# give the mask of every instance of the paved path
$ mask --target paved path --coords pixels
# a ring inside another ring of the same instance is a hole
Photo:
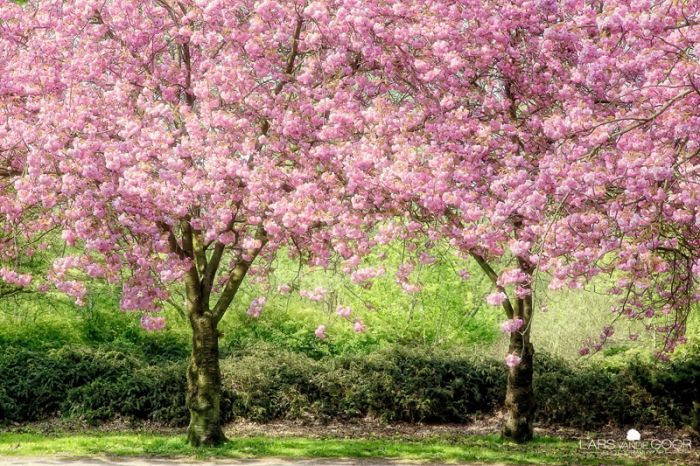
[[[366,459],[335,459],[293,460],[275,459],[243,460],[230,460],[222,459],[197,461],[193,459],[130,458],[89,457],[85,458],[57,457],[0,457],[0,465],[5,466],[152,466],[222,466],[226,465],[235,466],[419,466],[426,466],[426,463],[418,463],[388,460]],[[481,466],[474,463],[462,466]],[[439,463],[428,463],[435,466]],[[500,466],[492,464],[488,466]],[[451,466],[460,466],[452,464]]]

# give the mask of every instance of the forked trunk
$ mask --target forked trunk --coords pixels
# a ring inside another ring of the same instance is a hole
[[[187,404],[190,414],[190,421],[187,438],[190,445],[196,446],[205,445],[210,446],[219,445],[226,441],[222,426],[220,409],[221,389],[221,376],[219,362],[218,333],[214,319],[208,313],[203,315],[189,315],[193,334],[191,358],[187,373]]]
[[[522,319],[524,323],[520,330],[510,334],[509,353],[520,357],[520,362],[512,367],[508,367],[507,385],[505,403],[506,414],[502,432],[503,436],[508,439],[519,443],[526,442],[533,438],[533,421],[536,409],[536,400],[533,385],[533,370],[534,348],[530,341],[530,322],[532,315],[532,297],[527,298],[518,300],[514,317]]]

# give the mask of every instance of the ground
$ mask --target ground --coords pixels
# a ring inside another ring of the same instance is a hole
[[[61,421],[15,426],[0,435],[0,464],[11,466],[94,466],[111,464],[122,466],[160,465],[164,466],[211,465],[227,464],[253,466],[302,466],[349,465],[378,466],[424,464],[478,465],[545,464],[700,465],[697,439],[690,432],[682,431],[641,429],[643,439],[662,438],[685,438],[693,440],[693,448],[684,452],[589,449],[584,446],[592,439],[610,439],[625,441],[625,429],[607,429],[602,432],[591,433],[566,429],[537,429],[535,441],[524,446],[505,442],[496,434],[499,420],[493,417],[481,419],[469,425],[387,424],[370,420],[352,423],[307,424],[296,422],[279,422],[264,424],[239,422],[228,425],[225,432],[232,441],[220,448],[194,449],[185,444],[182,429],[171,429],[150,425],[137,426],[127,423],[112,423],[94,427],[65,424]]]
[[[80,459],[72,458],[31,458],[22,457],[18,458],[3,458],[3,466],[102,466],[106,465],[119,466],[215,466],[223,465],[239,466],[411,466],[415,465],[426,466],[426,463],[412,463],[400,461],[358,459],[347,460],[327,459],[290,460],[278,459],[248,460],[213,460],[201,461],[182,459],[130,458],[84,458]],[[469,466],[480,466],[476,463],[470,463]],[[498,464],[490,463],[490,466],[499,466]]]

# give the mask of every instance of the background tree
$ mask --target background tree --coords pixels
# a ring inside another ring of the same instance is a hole
[[[42,209],[53,205],[55,197],[50,195],[39,198],[26,195],[22,188],[25,183],[21,178],[32,179],[34,183],[43,183],[45,179],[32,159],[27,157],[29,145],[33,143],[33,136],[31,124],[33,117],[33,109],[25,107],[23,98],[9,79],[0,79],[0,298],[7,298],[29,292],[34,278],[27,267],[45,245],[44,239],[49,235],[52,229],[51,218],[39,214]],[[13,47],[13,39],[21,32],[11,23],[7,23],[3,14],[0,18],[0,29],[3,33],[0,37],[0,76],[6,77],[22,74],[13,68],[12,64],[16,58],[16,47]]]
[[[374,34],[391,92],[375,99],[374,108],[385,115],[372,131],[383,138],[376,143],[387,159],[375,163],[382,174],[366,186],[369,191],[384,192],[396,211],[408,213],[413,222],[408,229],[431,238],[445,238],[466,256],[471,256],[492,281],[496,291],[486,299],[506,312],[502,329],[510,334],[504,436],[520,442],[531,438],[535,404],[532,383],[533,347],[529,337],[537,300],[534,292],[538,278],[547,278],[550,288],[587,286],[600,274],[610,274],[614,283],[609,292],[623,297],[614,311],[633,317],[653,317],[655,307],[677,321],[656,323],[670,338],[666,350],[674,346],[691,303],[697,300],[691,249],[697,235],[687,229],[695,217],[684,200],[696,190],[694,170],[685,170],[698,148],[685,125],[699,102],[687,74],[696,75],[695,34],[686,31],[696,24],[697,5],[684,2],[595,2],[575,1],[495,2],[475,0],[456,4],[449,2],[402,2],[373,13],[367,22],[375,23]],[[608,325],[593,344],[598,349],[614,330]],[[666,121],[671,125],[656,132],[649,128]]]

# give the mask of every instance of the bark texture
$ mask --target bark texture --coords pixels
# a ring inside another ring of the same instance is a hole
[[[535,394],[532,386],[533,376],[533,362],[534,350],[531,343],[514,342],[511,337],[510,351],[520,353],[521,361],[519,365],[509,369],[508,373],[505,403],[506,415],[502,434],[506,438],[519,443],[530,441],[533,437],[533,421],[536,408]]]
[[[507,385],[505,403],[506,414],[502,432],[503,436],[508,439],[520,443],[527,442],[533,438],[533,421],[536,409],[536,400],[533,385],[534,348],[530,340],[530,327],[533,309],[531,296],[522,299],[518,299],[514,317],[522,319],[524,323],[519,331],[511,333],[509,348],[509,353],[517,355],[521,358],[520,363],[508,369]]]
[[[194,446],[206,445],[211,446],[219,445],[226,441],[221,422],[220,404],[221,392],[221,375],[219,363],[218,333],[215,320],[208,313],[203,315],[189,315],[193,333],[191,359],[187,374],[187,404],[190,414],[190,422],[187,435],[188,443]]]

